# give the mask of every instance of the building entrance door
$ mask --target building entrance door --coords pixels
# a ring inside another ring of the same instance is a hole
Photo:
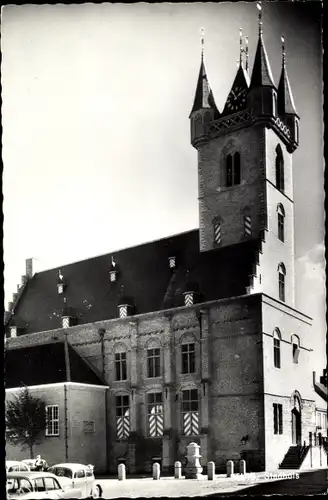
[[[292,413],[292,443],[295,445],[300,445],[302,444],[301,425],[301,413],[295,408],[294,408],[291,413]]]

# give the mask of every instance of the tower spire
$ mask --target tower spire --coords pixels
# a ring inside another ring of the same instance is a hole
[[[254,62],[251,81],[251,87],[255,87],[270,86],[275,88],[275,86],[269,62],[264,43],[262,35],[262,6],[260,1],[257,4],[258,13],[259,31],[259,37]]]
[[[280,115],[288,114],[292,114],[297,115],[297,113],[291,89],[289,79],[287,74],[286,63],[285,40],[284,36],[282,34],[281,38],[282,50],[282,67],[281,74],[278,87],[278,111]]]

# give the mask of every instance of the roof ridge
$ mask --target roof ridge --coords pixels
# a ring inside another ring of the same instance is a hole
[[[198,227],[185,231],[178,233],[171,234],[161,238],[148,241],[147,242],[125,247],[117,250],[114,250],[91,257],[67,263],[68,264],[62,264],[49,268],[42,270],[34,274],[36,275],[42,274],[42,273],[55,270],[59,268],[62,268],[76,264],[98,258],[124,251],[137,248],[154,243],[162,241],[166,239],[174,238],[179,236],[197,231],[199,232],[199,228]]]

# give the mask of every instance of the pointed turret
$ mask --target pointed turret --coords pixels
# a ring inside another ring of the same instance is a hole
[[[258,17],[259,21],[259,31],[258,42],[254,62],[250,85],[249,98],[249,104],[253,111],[253,115],[259,117],[263,116],[275,118],[277,113],[276,109],[277,95],[277,91],[272,74],[269,61],[263,39],[262,24],[262,9],[261,2],[258,2],[257,6],[259,13]]]
[[[281,120],[286,123],[289,130],[290,138],[293,144],[294,149],[298,146],[299,140],[299,117],[297,113],[286,68],[285,41],[283,36],[281,37],[282,47],[282,67],[280,79],[278,87],[278,113]]]
[[[282,67],[280,79],[278,87],[278,113],[282,116],[286,114],[292,114],[297,115],[297,113],[291,89],[286,67],[284,38],[282,35],[281,39],[282,43]]]
[[[245,51],[246,57],[246,66],[248,63],[248,58],[247,41],[246,44],[246,48],[244,49],[242,41],[242,30],[240,27],[240,56],[238,62],[237,60],[238,68],[237,73],[229,93],[227,99],[222,115],[226,115],[240,111],[246,108],[246,101],[250,82],[248,72],[244,67],[243,62],[243,54]]]
[[[220,114],[216,105],[212,91],[209,84],[204,62],[204,42],[203,31],[202,29],[201,50],[201,62],[198,80],[195,95],[193,106],[189,117],[191,121],[191,142],[194,147],[197,142],[203,140],[206,135],[206,124],[211,121],[219,118]]]

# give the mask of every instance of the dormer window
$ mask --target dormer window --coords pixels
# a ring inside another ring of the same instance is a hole
[[[126,305],[121,305],[117,306],[119,307],[119,316],[120,318],[124,318],[128,316],[128,311],[127,313],[128,306]]]
[[[170,269],[174,269],[176,266],[176,257],[174,256],[170,256],[168,260],[169,260],[169,267]]]
[[[10,337],[12,338],[16,338],[17,336],[17,327],[15,326],[11,326],[10,329]]]
[[[241,153],[237,152],[236,153],[227,155],[226,160],[226,187],[229,187],[240,184],[240,154]]]
[[[192,306],[194,303],[194,292],[190,291],[192,292],[188,292],[184,293],[184,302],[185,306]]]
[[[68,316],[63,316],[62,319],[62,328],[69,328],[71,325],[71,320],[72,318]]]
[[[116,270],[112,270],[109,272],[110,278],[110,282],[115,282],[116,280],[117,271]]]

